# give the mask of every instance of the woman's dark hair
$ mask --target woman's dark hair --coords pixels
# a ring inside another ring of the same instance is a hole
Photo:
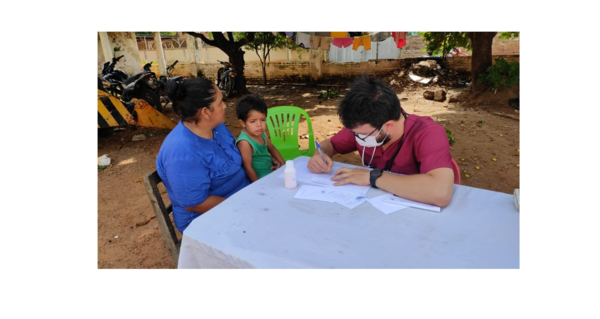
[[[236,107],[236,111],[238,118],[245,122],[246,122],[249,113],[253,110],[260,112],[266,115],[267,113],[267,106],[265,102],[261,97],[253,95],[246,95],[238,101]]]
[[[173,81],[168,82],[166,88],[166,95],[173,101],[178,100],[181,118],[185,121],[197,121],[196,116],[199,110],[205,107],[211,109],[211,105],[215,100],[217,88],[211,81],[205,78],[191,78],[181,82]]]
[[[398,120],[402,113],[400,102],[395,92],[386,84],[376,79],[362,75],[352,85],[341,102],[337,112],[344,127],[352,129],[365,124],[369,124],[376,128],[382,127],[384,123],[390,120]]]

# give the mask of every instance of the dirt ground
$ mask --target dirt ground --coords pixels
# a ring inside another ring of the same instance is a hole
[[[111,160],[110,166],[98,173],[98,268],[134,268],[138,269],[159,268],[176,268],[161,233],[142,181],[143,176],[154,171],[156,158],[161,145],[170,130],[127,127],[119,130],[99,130],[98,145],[98,158],[106,153]],[[455,142],[451,146],[451,154],[460,166],[463,185],[512,194],[514,189],[519,188],[519,112],[508,105],[508,100],[519,96],[519,88],[499,90],[496,94],[487,92],[478,96],[470,95],[468,87],[451,87],[418,84],[392,74],[382,79],[389,83],[396,80],[392,86],[401,100],[401,105],[408,113],[431,117],[437,122],[452,132]],[[346,85],[318,86],[281,84],[277,85],[248,85],[249,90],[265,99],[268,106],[293,105],[305,109],[310,116],[316,140],[322,141],[343,128],[335,112],[342,98],[322,99],[318,98],[320,92],[326,89],[334,90],[343,95]],[[241,131],[235,112],[235,104],[240,97],[234,97],[226,101],[227,106],[225,123],[236,138]],[[440,102],[423,99],[423,93],[428,90],[435,91],[444,89],[447,93],[446,101]],[[360,156],[356,153],[333,156],[335,161],[361,165]],[[164,113],[177,123],[178,118],[168,105]],[[132,141],[132,137],[143,133],[147,138],[142,141]],[[299,141],[302,148],[307,148],[308,140],[303,139]],[[306,134],[308,129],[300,127],[300,134]],[[168,198],[163,186],[163,197],[168,204]]]

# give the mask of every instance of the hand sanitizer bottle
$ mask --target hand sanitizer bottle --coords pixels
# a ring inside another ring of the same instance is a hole
[[[295,169],[293,160],[287,160],[286,163],[286,167],[284,171],[285,187],[289,189],[292,189],[297,187],[296,174],[296,169]]]

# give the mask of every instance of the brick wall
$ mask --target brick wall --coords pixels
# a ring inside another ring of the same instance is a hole
[[[407,58],[405,59],[398,59],[380,60],[376,63],[375,61],[338,63],[328,62],[322,62],[321,67],[321,74],[320,78],[316,76],[315,67],[307,61],[270,63],[266,68],[268,81],[272,83],[278,81],[301,82],[330,81],[341,80],[354,77],[364,73],[377,76],[384,75],[403,69],[420,60],[413,58]],[[446,65],[448,69],[459,72],[471,72],[471,56],[462,56],[460,57],[450,57],[446,59]],[[262,79],[262,71],[260,63],[246,63],[245,68],[245,75],[249,82],[261,83]],[[198,64],[199,68],[207,78],[214,80],[217,72],[221,65],[219,64]],[[502,58],[510,62],[519,61],[519,55],[495,55],[492,59]],[[189,76],[190,74],[186,74],[182,72],[180,74]]]

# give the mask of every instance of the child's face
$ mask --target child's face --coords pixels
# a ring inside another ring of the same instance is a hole
[[[266,114],[253,110],[248,113],[247,118],[245,122],[240,119],[239,121],[241,125],[245,128],[248,134],[254,137],[260,137],[266,129]]]

